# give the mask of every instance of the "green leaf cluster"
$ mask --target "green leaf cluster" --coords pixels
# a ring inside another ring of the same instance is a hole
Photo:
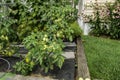
[[[81,37],[82,33],[82,31],[80,27],[79,26],[78,22],[76,21],[70,24],[71,29],[72,27],[73,33],[73,38]]]
[[[10,7],[10,16],[16,20],[18,21],[15,23],[17,35],[18,37],[18,41],[22,42],[28,51],[27,55],[25,57],[22,62],[18,62],[15,66],[16,71],[23,74],[27,74],[37,65],[39,65],[45,72],[49,72],[47,71],[54,69],[54,66],[58,66],[60,68],[62,67],[64,60],[63,54],[63,50],[64,46],[63,41],[65,39],[72,41],[73,39],[74,30],[71,28],[69,23],[74,23],[77,17],[76,14],[77,13],[76,9],[72,8],[72,6],[67,4],[68,3],[67,0],[43,0],[45,1],[39,0],[28,0],[25,2],[21,2],[20,0],[16,0],[14,5]]]
[[[12,25],[13,24],[16,22],[12,19],[7,17],[7,13],[5,16],[5,13],[1,12],[0,15],[0,55],[10,56],[14,54],[14,50],[11,46],[10,48],[10,42],[12,42],[12,41],[13,36],[16,36],[12,34],[14,34],[14,33]],[[9,13],[8,12],[8,14],[9,14]]]
[[[105,8],[102,8],[99,6],[93,6],[95,9],[94,13],[95,12],[94,16],[95,17],[90,19],[90,24],[92,24],[91,29],[92,31],[90,32],[94,35],[99,36],[105,36],[115,39],[120,39],[120,1],[118,0],[116,0],[115,3],[110,4],[112,3],[106,3],[104,7]],[[101,9],[100,11],[100,7]]]

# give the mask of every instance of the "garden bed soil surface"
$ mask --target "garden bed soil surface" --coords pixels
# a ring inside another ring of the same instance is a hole
[[[36,67],[32,73],[32,74],[29,75],[31,78],[30,80],[38,80],[34,78],[35,77],[37,77],[41,80],[42,79],[42,80],[46,80],[48,79],[44,79],[41,78],[47,77],[51,78],[49,80],[55,80],[53,79],[58,80],[74,80],[75,74],[75,60],[73,59],[66,59],[64,63],[62,68],[60,69],[56,67],[55,68],[54,70],[47,72],[49,73],[45,73],[39,68],[41,67]],[[9,71],[10,72],[14,72],[14,69],[12,67],[16,62],[22,60],[20,58],[12,57],[8,57],[4,58],[6,59],[10,62],[11,66],[11,67]],[[1,62],[0,65],[0,72],[5,72],[5,68],[6,69],[8,65],[4,63]],[[23,80],[27,80],[28,79],[25,79],[25,76],[24,77],[24,79],[22,79]],[[16,80],[22,80],[19,79],[15,79]],[[13,79],[9,79],[11,80],[15,80]],[[15,78],[15,77],[16,76],[12,77]],[[17,78],[19,78],[18,75]],[[32,78],[33,77],[33,79]]]
[[[76,48],[76,44],[74,43],[65,42],[66,47],[64,49],[65,54],[63,56],[67,57],[66,58],[64,63],[61,69],[60,69],[57,67],[55,67],[55,69],[51,71],[47,72],[49,73],[44,73],[44,70],[43,72],[39,66],[38,66],[34,69],[32,73],[27,76],[25,76],[19,75],[19,74],[13,77],[11,77],[13,78],[8,80],[37,80],[38,77],[38,80],[54,80],[54,79],[57,80],[74,80],[75,78],[75,70],[76,72],[75,67],[75,61],[76,63],[75,59],[75,55],[74,55]],[[19,57],[3,57],[10,62],[10,65],[11,67],[9,71],[10,72],[14,73],[14,69],[12,68],[15,64],[15,63],[20,61],[23,59]],[[6,70],[8,65],[5,63],[1,61],[0,62],[0,72],[5,72]],[[25,55],[27,52],[27,50],[22,46],[21,45],[19,52],[20,54]],[[18,78],[20,79],[15,79]],[[47,76],[47,79],[46,78]],[[49,79],[48,78],[49,76]]]

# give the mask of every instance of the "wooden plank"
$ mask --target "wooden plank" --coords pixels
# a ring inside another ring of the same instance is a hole
[[[64,45],[68,47],[76,47],[76,46],[75,42],[64,42]]]
[[[84,50],[81,39],[79,37],[77,40],[77,51],[76,55],[77,61],[77,71],[76,80],[80,80],[78,79],[82,80],[90,80],[90,75],[89,70],[87,65],[87,61],[84,53]],[[82,78],[83,79],[81,79],[81,78]]]
[[[64,45],[70,47],[76,47],[76,46],[75,42],[64,42]],[[24,45],[19,44],[21,45],[12,45],[12,44],[9,46],[16,47],[24,47]]]
[[[12,5],[15,3],[0,3],[0,6]]]

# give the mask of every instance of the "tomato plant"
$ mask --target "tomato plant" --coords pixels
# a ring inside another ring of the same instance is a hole
[[[11,40],[12,39],[14,35],[12,35],[14,32],[11,25],[15,22],[13,19],[6,17],[8,15],[5,15],[5,14],[1,12],[0,15],[0,55],[7,56],[12,56],[10,55],[14,54],[14,49],[10,46]]]
[[[21,62],[15,63],[17,64],[13,67],[17,70],[16,71],[26,75],[27,74],[37,65],[38,65],[46,72],[53,69],[55,65],[61,68],[64,61],[63,52],[64,51],[62,51],[64,47],[63,40],[66,39],[72,41],[73,39],[74,30],[71,28],[69,23],[71,23],[75,22],[76,18],[77,18],[76,13],[77,12],[76,9],[72,8],[72,6],[65,3],[68,3],[67,0],[44,0],[45,1],[39,0],[28,0],[25,2],[21,2],[20,0],[16,0],[14,5],[10,7],[10,15],[8,16],[12,16],[17,22],[15,23],[17,34],[19,38],[18,42],[19,41],[21,41],[24,45],[27,50],[28,48],[28,52],[25,57]]]

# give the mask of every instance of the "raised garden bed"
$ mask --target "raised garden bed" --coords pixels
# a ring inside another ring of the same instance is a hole
[[[4,20],[1,16],[2,21],[0,26],[1,28],[0,33],[1,31],[0,37],[1,45],[0,49],[1,53],[1,55],[7,56],[11,56],[18,57],[23,60],[18,61],[14,67],[14,68],[16,72],[25,75],[30,75],[30,72],[40,71],[37,73],[42,73],[43,69],[48,74],[44,74],[47,76],[51,76],[49,73],[52,74],[52,71],[49,70],[53,70],[53,72],[56,72],[55,77],[57,77],[57,72],[63,76],[64,75],[69,76],[64,78],[60,77],[62,79],[66,79],[70,80],[74,79],[74,76],[76,76],[75,71],[76,60],[75,55],[76,50],[75,50],[71,52],[74,48],[70,46],[69,47],[68,49],[64,49],[65,53],[66,54],[62,54],[63,52],[64,45],[63,40],[72,41],[77,37],[80,37],[82,32],[79,27],[76,21],[77,19],[77,10],[74,8],[69,4],[66,3],[70,1],[62,1],[64,0],[59,1],[59,2],[55,0],[53,1],[38,1],[40,0],[35,1],[31,1],[27,0],[25,3],[20,1],[15,0],[15,2],[13,6],[9,6],[10,10],[10,13],[5,15]],[[19,51],[18,55],[13,55],[15,54],[17,50],[10,46],[11,43],[15,44],[19,43],[20,42],[24,45],[27,50],[26,50],[22,47],[20,47],[20,51]],[[70,62],[74,63],[72,65],[74,69],[68,68],[71,66],[67,63],[71,63]],[[67,68],[74,71],[72,72],[66,72]],[[40,70],[41,71],[37,70],[39,67],[36,66],[40,65]],[[60,69],[56,68],[56,66],[60,68],[62,69]],[[66,59],[63,59],[65,55]],[[10,70],[8,71],[13,71],[14,73],[14,70]],[[2,28],[3,26],[4,24],[4,28]],[[54,78],[54,75],[52,77]],[[70,79],[67,78],[70,77]],[[70,60],[73,59],[72,61]],[[63,68],[66,67],[65,69]]]
[[[55,69],[51,71],[50,71],[47,73],[43,72],[40,68],[41,67],[36,66],[32,73],[28,75],[31,76],[35,77],[35,76],[39,78],[41,77],[42,78],[49,77],[51,79],[55,79],[62,80],[60,79],[70,80],[74,80],[75,76],[75,62],[76,64],[75,59],[74,53],[76,50],[76,44],[74,43],[65,42],[66,47],[64,49],[65,54],[64,55],[66,58],[64,63],[61,69],[60,69],[57,67],[55,67]],[[4,57],[5,60],[9,61],[11,68],[8,70],[7,71],[3,69],[8,69],[5,67],[9,64],[3,63],[1,63],[0,66],[3,66],[1,67],[0,68],[0,72],[5,72],[7,73],[8,71],[14,73],[14,69],[12,67],[16,62],[21,60],[20,57],[16,57],[16,55],[13,56],[15,57]],[[20,51],[19,51],[22,56],[25,56],[25,53],[28,51],[21,45],[19,45],[20,49]],[[23,77],[22,75],[21,77]]]
[[[40,79],[48,77],[51,79],[55,79],[62,80],[60,79],[70,80],[74,80],[74,75],[75,77],[74,73],[75,74],[74,70],[75,72],[75,66],[74,68],[75,62],[75,60],[73,59],[66,59],[64,63],[62,68],[60,69],[56,67],[54,70],[47,72],[49,73],[45,73],[39,68],[41,67],[36,67],[32,73],[30,74],[29,75],[29,76],[34,77],[38,77]],[[18,58],[14,59],[16,58],[4,58],[9,61],[12,67],[15,63],[15,62],[21,60]],[[13,68],[10,68],[9,72],[15,73],[14,72]],[[1,64],[4,65],[0,68],[3,69],[1,68],[6,69],[4,68],[8,65],[5,64]],[[2,79],[2,77],[3,77],[6,75],[4,74],[2,74],[0,75]],[[11,78],[14,78],[10,80],[14,80],[15,77],[19,75],[16,75]],[[26,76],[20,76],[24,78]],[[0,70],[3,72],[5,70]],[[1,76],[3,75],[4,75],[4,76]],[[17,79],[19,80],[19,78]]]
[[[54,70],[47,72],[49,73],[45,73],[39,68],[41,67],[36,66],[36,67],[33,71],[29,76],[29,77],[33,76],[31,77],[36,77],[40,79],[41,77],[41,79],[44,78],[49,77],[50,80],[55,79],[60,80],[64,79],[65,80],[75,80],[75,79],[77,80],[82,78],[84,79],[88,78],[86,79],[90,79],[89,71],[87,65],[86,59],[84,53],[81,39],[77,39],[77,46],[77,48],[75,43],[73,43],[65,42],[66,47],[64,49],[65,54],[64,55],[66,58],[64,63],[61,69],[60,69],[56,67],[55,68]],[[13,57],[9,58],[10,57],[5,57],[5,59],[9,61],[12,67],[17,61],[20,61],[21,59],[17,57]],[[23,55],[27,52],[26,49],[23,48],[23,46],[18,46],[20,47],[20,51],[19,52]],[[12,69],[11,67],[9,71],[14,73],[13,67]],[[17,75],[11,78],[14,80],[14,78],[17,78],[15,77],[19,75]],[[25,76],[21,76],[21,78],[25,78]],[[5,65],[6,67],[5,63],[3,67],[1,67],[2,69]],[[74,54],[75,53],[77,54]]]
[[[77,68],[76,72],[77,70],[76,76],[76,80],[80,79],[81,80],[90,80],[90,76],[89,69],[87,65],[87,62],[86,57],[84,53],[84,48],[83,47],[82,40],[79,38],[77,38],[77,47],[76,58],[77,62],[76,60],[77,64]]]

